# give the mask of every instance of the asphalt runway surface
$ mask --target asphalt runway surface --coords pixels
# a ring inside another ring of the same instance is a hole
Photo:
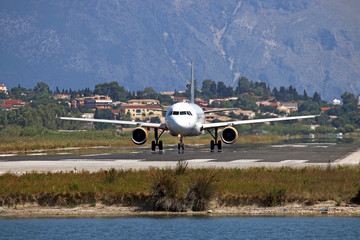
[[[197,146],[186,145],[184,153],[179,154],[176,146],[166,146],[163,152],[151,152],[148,147],[139,147],[119,149],[96,149],[78,150],[70,149],[49,153],[41,152],[19,155],[14,153],[8,154],[0,154],[0,174],[10,173],[21,174],[34,171],[39,172],[70,172],[87,171],[94,172],[113,168],[118,169],[129,169],[136,170],[154,168],[175,168],[179,161],[187,161],[188,167],[195,168],[238,168],[261,167],[271,168],[282,167],[304,167],[308,166],[327,167],[336,167],[339,165],[359,165],[360,161],[360,144],[304,143],[298,143],[296,144],[259,144],[243,145],[239,144],[229,145],[225,145],[222,152],[210,152],[208,145],[195,145]]]
[[[360,146],[359,144],[312,143],[299,143],[295,144],[261,144],[241,145],[239,144],[223,146],[222,152],[215,151],[210,153],[209,146],[205,145],[201,145],[195,146],[185,145],[185,149],[184,153],[179,154],[176,146],[165,146],[164,151],[160,152],[159,151],[153,152],[150,149],[142,147],[136,147],[124,150],[117,150],[112,149],[112,151],[95,154],[74,154],[74,152],[44,153],[34,153],[23,155],[6,154],[0,155],[0,162],[23,161],[145,161],[149,162],[154,161],[177,161],[181,160],[185,161],[204,162],[281,162],[285,163],[289,162],[310,163],[331,163],[348,155],[358,150]]]

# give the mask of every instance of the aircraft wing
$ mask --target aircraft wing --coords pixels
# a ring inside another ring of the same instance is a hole
[[[243,120],[226,122],[211,123],[203,124],[202,127],[203,130],[207,129],[214,128],[222,127],[239,125],[244,124],[260,123],[269,122],[281,121],[292,120],[303,119],[314,118],[318,116],[319,115],[309,115],[305,116],[301,116],[289,117],[273,118],[261,119]]]
[[[225,108],[223,109],[218,109],[204,110],[205,115],[206,114],[208,113],[219,112],[230,111],[234,110],[238,110],[238,108]]]
[[[65,120],[81,121],[90,122],[97,122],[108,123],[126,125],[130,125],[146,127],[152,128],[156,128],[165,130],[169,130],[168,129],[165,123],[153,123],[141,122],[129,121],[117,120],[99,119],[80,118],[63,117],[59,117],[60,119]]]

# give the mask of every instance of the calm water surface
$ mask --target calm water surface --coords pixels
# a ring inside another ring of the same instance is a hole
[[[0,219],[0,239],[360,239],[360,218],[316,217],[198,217],[158,217],[154,218],[146,217],[130,217],[126,218],[99,218],[33,219]]]

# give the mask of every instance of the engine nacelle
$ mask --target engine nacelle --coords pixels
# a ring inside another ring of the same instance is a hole
[[[221,138],[223,142],[227,144],[231,144],[235,142],[236,141],[238,137],[238,133],[236,129],[235,128],[231,126],[226,126],[221,133]]]
[[[142,127],[138,127],[134,129],[131,134],[131,138],[134,143],[138,145],[142,145],[143,144],[147,141],[148,135],[148,133],[146,129]]]

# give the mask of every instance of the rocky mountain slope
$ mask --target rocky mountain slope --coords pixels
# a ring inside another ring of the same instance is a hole
[[[337,97],[346,90],[356,94],[360,92],[360,2],[356,0],[306,0],[298,1],[276,0],[259,0],[219,1],[215,0],[135,1],[128,0],[98,1],[64,1],[48,0],[44,1],[30,0],[25,1],[3,0],[0,4],[0,82],[12,87],[20,84],[25,87],[32,87],[39,81],[44,81],[52,87],[79,89],[87,87],[93,88],[97,83],[115,81],[131,90],[138,90],[151,85],[156,91],[184,89],[190,75],[189,64],[193,58],[195,62],[195,77],[200,81],[207,79],[224,82],[228,85],[236,86],[238,77],[245,76],[254,81],[264,81],[272,87],[294,85],[300,93],[305,88],[310,95],[315,91],[321,92],[323,98],[328,100]]]

